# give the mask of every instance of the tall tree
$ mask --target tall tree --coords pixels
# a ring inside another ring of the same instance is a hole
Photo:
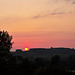
[[[12,47],[13,43],[14,42],[10,42],[12,41],[12,36],[10,36],[8,32],[3,30],[4,31],[0,31],[0,52],[6,52],[4,51],[9,52]]]

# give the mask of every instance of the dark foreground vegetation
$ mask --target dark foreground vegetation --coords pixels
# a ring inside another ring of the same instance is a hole
[[[28,58],[23,58],[19,56],[15,57],[13,57],[10,53],[6,54],[5,52],[5,56],[2,54],[4,57],[0,57],[0,75],[30,75],[28,74],[33,75],[42,75],[40,74],[45,75],[64,75],[69,74],[67,75],[71,75],[75,74],[71,71],[74,70],[75,70],[75,60],[71,59],[70,59],[66,61],[61,61],[60,57],[57,55],[53,56],[51,60],[52,61],[46,61],[42,58],[37,58],[33,61],[29,61]]]
[[[71,71],[75,70],[75,60],[70,56],[68,60],[65,61],[61,60],[60,56],[56,55],[52,57],[50,61],[48,60],[49,61],[42,59],[44,58],[37,58],[33,60],[34,61],[27,59],[29,58],[24,58],[20,56],[12,56],[10,52],[11,47],[12,49],[12,44],[14,44],[10,41],[12,40],[12,36],[9,36],[8,32],[0,31],[0,75],[66,75],[66,74],[70,75],[74,75],[75,74]]]

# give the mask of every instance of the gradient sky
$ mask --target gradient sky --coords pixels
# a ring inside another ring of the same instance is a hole
[[[75,0],[0,0],[0,30],[4,30],[9,32],[9,34],[13,36],[14,45],[13,46],[12,50],[15,51],[17,49],[23,49],[23,51],[25,47],[32,48],[42,48],[59,47],[64,47],[75,48]]]

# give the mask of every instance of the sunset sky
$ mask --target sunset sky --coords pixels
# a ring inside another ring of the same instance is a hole
[[[64,47],[75,48],[75,0],[0,0],[0,30],[4,30],[9,32],[9,34],[13,36],[13,40],[14,42],[12,50],[15,51],[16,49],[20,49],[24,50],[25,47],[30,48],[42,48],[59,47]]]

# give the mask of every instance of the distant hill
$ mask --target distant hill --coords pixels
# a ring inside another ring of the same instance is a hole
[[[75,49],[65,48],[34,48],[32,49],[31,49],[28,51],[16,50],[16,52],[12,52],[11,51],[12,55],[17,56],[23,56],[24,58],[28,58],[32,59],[39,58],[49,59],[50,60],[52,56],[57,55],[58,55],[62,58],[65,59],[69,57],[70,56],[71,56],[75,57]]]

